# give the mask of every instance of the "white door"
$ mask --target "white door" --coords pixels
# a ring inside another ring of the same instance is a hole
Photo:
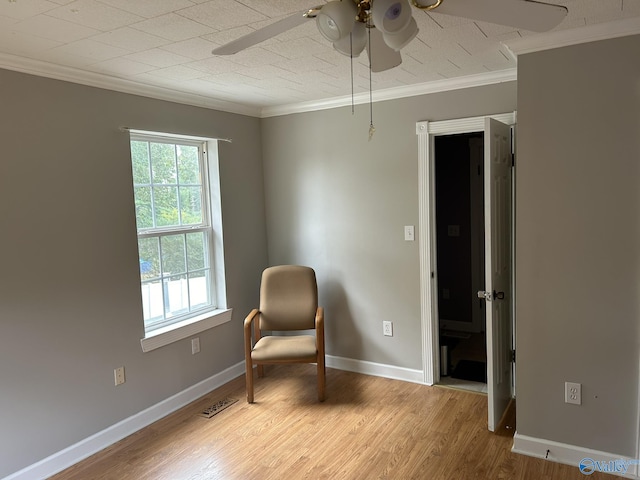
[[[484,132],[485,158],[485,291],[481,292],[486,300],[487,370],[488,405],[488,427],[490,431],[495,431],[511,399],[512,370],[511,365],[511,277],[511,170],[512,163],[510,127],[491,118],[486,118]]]

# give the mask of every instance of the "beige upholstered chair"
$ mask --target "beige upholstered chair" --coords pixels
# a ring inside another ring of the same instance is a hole
[[[318,307],[317,285],[314,270],[308,267],[291,265],[268,267],[262,274],[260,293],[260,308],[252,310],[245,320],[244,325],[247,401],[252,404],[254,400],[253,375],[253,366],[257,364],[258,376],[264,376],[263,364],[302,363],[317,363],[318,400],[323,402],[325,394],[324,312],[322,307]],[[306,330],[315,329],[315,336],[305,332],[295,335],[280,336],[276,335],[263,336],[261,331],[282,332]],[[252,346],[252,323],[255,342]]]

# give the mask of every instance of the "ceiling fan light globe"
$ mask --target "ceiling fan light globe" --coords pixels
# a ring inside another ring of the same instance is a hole
[[[401,32],[409,23],[412,18],[411,6],[408,0],[375,0],[372,5],[371,16],[374,26],[383,33],[394,34]]]
[[[323,36],[331,42],[335,42],[347,37],[352,30],[355,22],[355,17],[357,12],[355,4],[350,0],[333,0],[324,5],[316,17],[316,22],[318,29]]]
[[[357,22],[354,26],[350,36],[348,36],[338,41],[333,43],[334,49],[343,55],[357,57],[360,55],[365,48],[367,43],[367,36],[366,27],[363,23]]]
[[[416,20],[411,17],[409,24],[401,31],[396,34],[390,34],[384,33],[383,38],[386,44],[395,51],[399,51],[412,41],[416,36],[419,31]]]

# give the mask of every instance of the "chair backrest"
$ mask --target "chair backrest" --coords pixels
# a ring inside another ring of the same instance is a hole
[[[265,330],[302,330],[315,328],[315,317],[318,301],[316,278],[314,270],[308,267],[293,265],[284,265],[266,268],[262,275],[260,291],[260,329]]]

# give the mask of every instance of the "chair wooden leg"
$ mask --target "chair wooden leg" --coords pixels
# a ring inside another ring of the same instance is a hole
[[[326,374],[324,357],[319,357],[317,365],[318,389],[318,400],[322,403],[325,399]]]
[[[259,312],[255,308],[245,320],[243,325],[244,339],[245,368],[247,403],[253,403],[254,399],[253,371],[252,350],[252,340],[251,327],[254,319]]]
[[[264,376],[264,365],[260,364],[258,364],[257,367],[257,373],[259,378],[265,377]]]
[[[254,397],[253,374],[253,366],[251,361],[247,359],[246,364],[246,383],[247,403],[254,403]]]

